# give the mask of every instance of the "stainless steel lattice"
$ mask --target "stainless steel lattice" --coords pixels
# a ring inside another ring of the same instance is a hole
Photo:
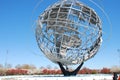
[[[102,40],[102,34],[101,21],[99,17],[94,10],[87,6],[76,0],[60,0],[62,1],[57,2],[53,5],[51,5],[39,16],[37,24],[36,33],[36,37],[39,47],[42,51],[48,58],[54,62],[56,62],[58,61],[65,65],[77,64],[81,63],[81,62],[89,59],[94,56],[97,52],[101,44]]]

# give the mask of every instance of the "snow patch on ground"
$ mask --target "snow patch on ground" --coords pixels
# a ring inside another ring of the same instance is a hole
[[[46,75],[48,76],[43,75],[45,76],[37,75],[22,75],[20,76],[2,76],[1,75],[0,80],[113,80],[112,77],[114,76],[110,75],[87,75],[73,76],[69,77],[57,76],[52,75],[50,76]]]

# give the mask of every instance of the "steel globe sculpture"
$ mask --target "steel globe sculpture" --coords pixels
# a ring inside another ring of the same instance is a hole
[[[85,61],[93,57],[97,52],[101,44],[102,40],[102,32],[101,21],[99,17],[95,11],[91,8],[76,0],[61,0],[52,5],[49,6],[39,17],[37,21],[36,35],[36,39],[39,47],[41,50],[46,56],[48,58],[52,61],[56,63],[59,62],[63,65],[69,65],[80,64]]]

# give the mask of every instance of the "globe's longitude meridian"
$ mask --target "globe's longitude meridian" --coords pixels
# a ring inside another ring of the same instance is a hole
[[[36,31],[36,37],[38,44],[40,48],[47,57],[54,62],[56,62],[58,61],[65,65],[78,64],[94,56],[97,52],[101,44],[102,40],[102,34],[101,21],[99,17],[94,10],[87,6],[76,0],[72,1],[73,0],[62,0],[50,6],[39,16]]]

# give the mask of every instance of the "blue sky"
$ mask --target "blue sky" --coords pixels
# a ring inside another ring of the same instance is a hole
[[[57,66],[57,65],[53,63],[45,57],[39,49],[37,45],[34,32],[35,30],[35,26],[31,26],[35,23],[35,21],[40,14],[48,5],[57,1],[58,0],[43,0],[42,2],[39,0],[0,0],[0,64],[5,64],[5,62],[9,63],[13,65],[13,67],[18,64],[33,64],[38,67],[43,66],[51,65],[52,66]],[[98,11],[98,12],[103,20],[103,27],[102,25],[103,31],[103,42],[101,47],[99,51],[95,56],[95,57],[85,62],[84,67],[93,68],[111,67],[115,65],[120,65],[120,61],[119,63],[120,58],[118,57],[119,55],[117,51],[117,49],[120,49],[120,36],[119,38],[120,32],[120,9],[119,11],[120,4],[120,0],[92,0],[96,2],[105,10],[111,21],[112,27],[109,26],[111,26],[108,22],[105,15],[101,15],[104,14],[97,8],[95,8],[96,12]],[[88,0],[80,0],[86,3],[89,5],[89,4]],[[8,51],[8,55],[7,53]]]

